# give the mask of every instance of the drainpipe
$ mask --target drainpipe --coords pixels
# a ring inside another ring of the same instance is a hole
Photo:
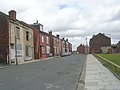
[[[16,28],[14,24],[14,33],[15,33],[15,59],[16,59],[16,65],[18,65],[18,60],[17,60],[17,38],[16,38]],[[15,23],[14,23],[15,24]]]

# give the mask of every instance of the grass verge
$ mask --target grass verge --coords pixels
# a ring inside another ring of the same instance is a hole
[[[115,74],[115,76],[117,76],[120,80],[120,62],[119,58],[120,60],[119,56],[120,54],[115,54],[117,55],[113,54],[94,54],[95,57],[102,63],[103,63],[104,67],[105,66]]]

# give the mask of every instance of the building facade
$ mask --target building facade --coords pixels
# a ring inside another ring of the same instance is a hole
[[[8,64],[9,63],[17,64],[22,63],[26,60],[32,60],[34,56],[33,49],[34,51],[33,38],[33,31],[31,27],[25,23],[16,19],[16,11],[12,10],[9,13],[9,15],[3,14],[5,13],[0,12],[0,33],[1,31],[0,35],[1,43],[0,48],[3,49],[1,48],[5,49],[2,51],[1,49],[0,54],[1,62]]]
[[[90,53],[103,53],[102,48],[103,46],[105,49],[105,46],[107,51],[104,52],[110,53],[110,48],[108,47],[111,47],[111,38],[110,38],[106,36],[105,35],[105,34],[100,33],[96,35],[92,35],[94,36],[90,39],[89,43],[90,47]]]
[[[34,59],[40,59],[41,58],[40,55],[41,51],[40,53],[40,31],[38,29],[34,28],[33,29],[33,34],[34,38],[33,36],[34,42]]]
[[[117,44],[113,44],[111,47],[112,49],[112,53],[120,53],[120,40]]]
[[[12,10],[9,13],[9,15],[3,14],[5,13],[0,12],[0,47],[0,63],[11,64],[20,64],[30,60],[37,59],[46,58],[52,56],[57,56],[64,55],[67,53],[72,52],[72,45],[68,40],[60,39],[59,35],[54,36],[53,34],[52,36],[52,31],[48,33],[44,32],[43,29],[43,25],[37,22],[33,24],[29,25],[26,23],[22,21],[17,20],[16,17],[16,11]]]
[[[85,54],[85,45],[81,44],[77,47],[77,52],[79,52],[81,54]]]

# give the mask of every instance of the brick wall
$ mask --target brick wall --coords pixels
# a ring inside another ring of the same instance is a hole
[[[53,40],[52,31],[50,31],[49,34],[50,46],[50,52],[52,55],[53,56],[54,56],[54,52],[53,45]]]
[[[89,44],[90,42],[90,52],[93,53],[101,53],[101,47],[106,47],[111,46],[111,39],[103,34],[99,33],[98,35],[95,35],[91,38]]]
[[[7,17],[0,12],[0,63],[7,63],[7,55],[9,55],[9,31],[8,28],[9,30],[8,26],[9,28],[8,23]]]
[[[40,35],[39,30],[35,29],[33,29],[34,42],[34,59],[40,59]]]
[[[81,46],[80,44],[77,48],[77,52],[82,53],[86,54],[85,53],[85,46],[81,44]]]

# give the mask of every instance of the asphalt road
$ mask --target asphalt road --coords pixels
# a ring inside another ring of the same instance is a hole
[[[9,66],[8,68],[0,69],[0,90],[75,90],[77,85],[80,73],[82,70],[83,64],[86,58],[86,55],[70,55],[72,56],[62,57],[57,57],[47,60],[30,63],[16,66]]]

